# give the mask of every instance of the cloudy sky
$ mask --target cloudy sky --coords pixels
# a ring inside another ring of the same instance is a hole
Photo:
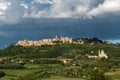
[[[79,36],[86,37],[99,37],[103,39],[119,40],[120,38],[120,31],[119,33],[120,27],[120,0],[0,0],[0,36],[1,38],[0,43],[6,42],[7,44],[14,40],[23,39],[27,38],[28,39],[36,39],[46,37],[51,37],[55,35],[66,36],[68,35],[72,37],[81,37]]]
[[[33,18],[37,19],[46,18],[73,18],[88,19],[92,19],[94,17],[104,17],[108,15],[118,15],[119,17],[120,9],[120,0],[0,0],[0,19],[1,23],[18,23],[22,20],[28,18]]]

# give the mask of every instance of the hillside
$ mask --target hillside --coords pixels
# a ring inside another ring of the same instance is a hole
[[[61,41],[54,41],[55,44],[51,45],[46,45],[34,46],[36,45],[29,46],[25,46],[13,44],[0,51],[0,57],[1,55],[0,62],[0,71],[4,71],[6,74],[7,75],[1,79],[6,80],[6,76],[7,77],[7,80],[12,80],[13,78],[16,80],[36,80],[43,79],[55,78],[55,80],[59,80],[60,77],[64,78],[76,78],[75,80],[79,79],[84,80],[86,80],[90,78],[89,75],[89,70],[91,73],[91,70],[97,69],[104,72],[104,74],[108,75],[108,76],[113,78],[113,80],[116,78],[116,79],[120,79],[117,75],[119,75],[120,67],[120,45],[113,44],[109,42],[105,42],[97,38],[76,38],[71,40],[73,41],[71,42],[66,42],[62,43]],[[108,57],[103,56],[101,57],[100,58],[99,53],[106,55]],[[108,74],[111,73],[115,73],[116,70],[119,73],[117,74]],[[9,71],[13,71],[13,74],[9,73]],[[21,72],[18,73],[19,69]],[[82,43],[82,44],[79,43],[83,42]],[[88,57],[91,56],[93,57]]]

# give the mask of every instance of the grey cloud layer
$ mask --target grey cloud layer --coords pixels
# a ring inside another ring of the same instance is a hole
[[[112,14],[119,15],[120,9],[120,0],[34,0],[29,3],[24,3],[24,1],[22,0],[0,0],[0,21],[6,22],[9,23],[14,23],[18,22],[23,19],[26,18],[84,18],[88,19],[93,17],[103,16],[107,14]]]

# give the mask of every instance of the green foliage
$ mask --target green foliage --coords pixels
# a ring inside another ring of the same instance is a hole
[[[40,59],[35,59],[34,63],[37,64],[59,64],[63,63],[59,60],[47,59],[42,59],[44,60]]]
[[[112,65],[111,62],[96,62],[94,63],[90,66],[95,67],[102,69],[106,71],[110,69],[111,69]]]
[[[6,74],[2,71],[0,71],[0,78],[4,77],[5,75]]]
[[[26,75],[26,76],[20,78],[19,80],[41,80],[41,78],[47,78],[51,75],[47,72],[45,71],[39,71],[37,72],[36,72],[30,75]]]
[[[82,67],[84,69],[88,68],[89,67],[91,66],[88,64],[83,64]]]
[[[90,70],[89,74],[90,78],[90,80],[110,80],[110,78],[104,75],[104,72],[100,70],[96,69],[97,70]]]
[[[13,64],[7,63],[9,64],[0,64],[0,69],[24,69],[26,68],[22,65],[18,64]]]
[[[75,69],[69,69],[64,72],[66,72],[65,76],[68,77],[69,77],[76,78],[74,77],[78,78],[76,77],[81,77],[82,74],[79,70]]]

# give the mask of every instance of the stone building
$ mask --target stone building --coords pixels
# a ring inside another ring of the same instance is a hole
[[[24,40],[19,40],[16,44],[16,45],[25,46],[36,46],[47,45],[51,45],[58,44],[54,42],[56,41],[60,41],[64,44],[65,43],[70,43],[71,44],[72,42],[72,38],[66,37],[60,37],[62,38],[54,37],[56,38],[48,39],[44,39],[36,41]]]
[[[99,59],[103,58],[108,59],[108,57],[106,53],[105,54],[104,50],[99,50],[98,53],[98,55],[90,55],[86,54],[86,55],[88,58],[92,58],[96,59],[99,58],[97,59],[101,58]]]

